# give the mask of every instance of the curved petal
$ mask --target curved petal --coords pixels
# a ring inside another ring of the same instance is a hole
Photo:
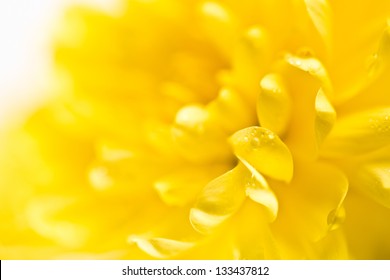
[[[278,211],[278,201],[274,193],[270,188],[265,178],[250,165],[244,163],[250,172],[247,176],[245,188],[246,193],[249,198],[254,201],[262,205],[266,208],[270,221],[274,221],[276,219]]]
[[[356,166],[352,169],[349,170],[348,175],[352,186],[378,203],[385,207],[390,208],[390,161],[378,161],[380,162],[369,163],[365,163],[360,166]]]
[[[332,62],[329,69],[335,90],[336,95],[334,101],[338,104],[342,104],[358,93],[361,88],[367,81],[368,70],[367,65],[368,60],[376,51],[383,30],[390,12],[390,2],[381,0],[363,1],[358,5],[353,1],[349,1],[328,0],[333,12],[333,18],[334,26],[333,55]],[[353,30],[359,30],[358,37]]]
[[[201,233],[210,233],[236,212],[241,206],[245,198],[245,178],[243,170],[244,166],[238,165],[237,167],[212,181],[204,188],[194,207],[190,210],[190,220],[194,228]]]
[[[346,115],[363,110],[382,106],[390,106],[390,100],[388,94],[388,78],[390,74],[390,21],[389,21],[383,33],[382,38],[376,51],[373,53],[366,71],[364,79],[360,79],[360,83],[356,83],[356,86],[350,89],[351,93],[347,93],[345,94],[353,96],[348,101],[338,106],[339,115]]]
[[[346,235],[350,252],[352,258],[365,260],[370,259],[376,260],[381,259],[386,260],[390,260],[390,223],[388,222],[390,219],[390,209],[382,206],[366,196],[365,195],[361,196],[355,192],[351,191],[346,198],[345,205],[348,216],[343,227]]]
[[[233,148],[234,153],[246,166],[250,165],[259,172],[263,174],[271,177],[277,180],[288,182],[291,180],[293,173],[293,160],[290,152],[286,145],[282,142],[278,136],[266,128],[253,126],[244,129],[237,132],[230,137],[230,142]]]
[[[260,85],[261,90],[257,102],[257,113],[259,121],[262,127],[270,129],[281,137],[285,133],[290,120],[292,103],[290,95],[281,76],[277,74],[268,74],[261,80]]]
[[[279,212],[278,217],[272,225],[276,231],[276,234],[280,235],[284,238],[290,239],[290,242],[298,242],[318,241],[326,235],[331,230],[337,228],[337,223],[340,223],[341,207],[348,189],[348,181],[345,175],[339,170],[330,165],[312,162],[308,162],[304,163],[300,162],[296,167],[294,178],[289,187],[281,186],[273,186],[279,201]],[[286,236],[286,232],[290,233],[289,237]]]
[[[311,252],[310,259],[315,259],[336,260],[345,260],[351,258],[347,241],[345,234],[343,229],[339,228],[339,229],[330,232],[322,239],[314,243]]]
[[[332,157],[355,156],[364,154],[381,148],[389,144],[390,140],[390,107],[388,107],[352,114],[337,121],[327,138],[323,143],[321,153],[324,157]]]
[[[218,123],[216,123],[210,118],[210,114],[204,106],[198,105],[188,105],[179,110],[176,115],[175,123],[172,128],[171,132],[174,140],[176,150],[189,161],[198,163],[201,162],[217,161],[222,159],[226,159],[230,157],[230,153],[228,144],[226,140],[226,134]]]
[[[330,132],[332,128],[336,121],[336,112],[332,105],[322,90],[321,88],[317,94],[315,102],[316,117],[315,118],[315,131],[316,135],[317,145],[320,146]]]
[[[184,206],[195,200],[198,194],[205,185],[211,180],[222,174],[229,167],[225,165],[216,165],[206,168],[197,166],[184,168],[179,169],[160,178],[154,183],[154,187],[157,191],[163,201],[169,205],[176,206]]]
[[[230,57],[231,53],[231,46],[235,44],[238,37],[239,23],[234,14],[226,7],[216,1],[204,1],[199,7],[199,17],[200,23],[205,32],[209,37],[209,38],[220,50],[226,57]],[[215,36],[216,33],[219,36]]]
[[[331,100],[333,91],[327,71],[321,62],[310,55],[306,57],[288,55],[285,56],[285,62],[282,62],[280,70],[285,81],[288,90],[289,90],[292,102],[292,110],[289,128],[285,138],[286,143],[294,155],[307,160],[312,160],[318,157],[318,149],[323,139],[327,134],[333,123],[332,119],[334,114],[332,111]]]
[[[287,54],[285,57],[285,61],[292,66],[305,72],[309,74],[318,80],[325,93],[330,97],[332,97],[333,91],[331,81],[327,71],[321,61],[313,57],[304,57]]]
[[[254,114],[248,108],[248,104],[240,94],[241,93],[231,88],[225,87],[220,90],[217,98],[208,104],[206,108],[211,119],[215,122],[220,124],[224,129],[229,134],[255,123],[255,118]]]
[[[55,218],[55,214],[63,209],[74,203],[75,199],[62,197],[49,197],[37,199],[29,204],[27,211],[28,215],[28,220],[31,226],[36,232],[45,237],[53,240],[63,246],[70,248],[77,248],[83,246],[86,241],[90,238],[90,232],[86,225],[77,224],[69,221],[57,219]]]
[[[233,233],[235,237],[234,241],[235,247],[235,258],[248,260],[253,259],[278,259],[281,257],[278,245],[274,239],[273,235],[270,229],[268,218],[265,209],[252,201],[246,201],[242,208],[232,222]]]
[[[244,31],[233,50],[232,63],[232,78],[238,88],[242,89],[242,93],[249,102],[251,103],[255,101],[258,93],[258,82],[268,68],[273,58],[273,49],[269,33],[264,27],[255,24]]]
[[[332,40],[332,33],[333,29],[332,14],[330,6],[327,0],[304,0],[305,4],[310,17],[319,33],[324,41],[326,46],[330,51]]]
[[[191,242],[186,242],[169,239],[163,238],[147,238],[140,236],[128,236],[128,243],[134,243],[143,251],[153,257],[163,259],[174,257],[192,248],[195,244]]]

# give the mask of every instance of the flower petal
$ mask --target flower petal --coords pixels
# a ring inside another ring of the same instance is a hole
[[[345,115],[360,111],[369,108],[373,108],[383,106],[390,106],[387,89],[388,85],[388,78],[390,74],[390,23],[389,21],[384,31],[378,48],[373,54],[365,73],[365,77],[359,80],[359,83],[355,83],[355,86],[350,89],[351,93],[346,93],[346,95],[352,96],[348,101],[338,106],[338,111],[341,115]]]
[[[232,12],[226,7],[219,3],[215,1],[204,1],[200,6],[199,12],[201,25],[204,30],[204,32],[208,35],[210,40],[219,48],[226,57],[229,57],[231,54],[231,46],[235,44],[238,36],[238,29],[239,25],[237,20]],[[216,33],[219,36],[215,36]]]
[[[331,130],[336,121],[336,112],[332,105],[322,90],[321,88],[317,94],[315,102],[316,117],[315,118],[315,131],[316,135],[317,145],[320,146]]]
[[[293,173],[293,160],[290,152],[286,145],[282,142],[278,136],[266,128],[253,126],[241,130],[232,135],[230,139],[234,153],[246,166],[250,165],[262,174],[269,176],[277,180],[288,182],[291,180]]]
[[[285,57],[285,61],[292,66],[305,72],[306,72],[318,80],[325,93],[326,93],[330,98],[333,92],[331,81],[329,77],[328,73],[323,64],[317,59],[313,57],[305,57],[295,56],[288,53]]]
[[[332,111],[330,103],[332,95],[332,87],[326,70],[320,61],[312,56],[304,57],[289,55],[289,54],[285,56],[285,65],[280,68],[281,72],[292,100],[292,110],[290,123],[288,132],[286,134],[285,141],[291,151],[294,155],[308,160],[312,160],[318,157],[318,149],[323,139],[327,134],[333,123],[334,114]]]
[[[242,89],[242,93],[247,100],[251,103],[256,100],[258,92],[258,82],[264,74],[272,60],[273,54],[273,50],[271,46],[270,37],[266,29],[258,25],[254,25],[244,31],[233,50],[232,65],[232,78],[237,86]]]
[[[318,31],[323,39],[329,50],[331,46],[332,32],[332,15],[331,11],[330,6],[327,0],[304,0],[305,4],[310,17]]]
[[[253,259],[280,259],[280,254],[276,242],[270,229],[266,211],[256,203],[247,200],[235,218],[232,223],[232,231],[235,235],[235,258],[248,260]]]
[[[261,80],[260,85],[261,91],[258,98],[257,105],[257,113],[259,121],[262,127],[268,128],[277,134],[281,137],[284,133],[290,120],[291,108],[291,98],[286,88],[283,80],[281,76],[277,74],[268,74]]]
[[[390,143],[390,108],[382,108],[353,114],[338,120],[322,146],[321,155],[328,157],[337,157],[361,155],[365,153],[373,151],[382,147]]]
[[[265,206],[270,218],[270,221],[275,221],[278,211],[278,201],[273,191],[269,187],[267,182],[264,177],[251,166],[246,164],[246,166],[250,172],[250,176],[246,180],[245,190],[248,197],[252,200],[264,206]]]
[[[207,110],[211,119],[216,122],[221,124],[221,125],[228,134],[233,133],[233,132],[248,126],[255,122],[255,117],[248,109],[248,105],[240,94],[240,93],[233,89],[225,87],[220,90],[218,97],[211,102],[207,106]],[[244,115],[243,112],[247,112]]]
[[[238,165],[237,167],[212,181],[204,188],[197,202],[190,212],[190,220],[194,228],[201,233],[209,233],[215,229],[239,209],[245,198],[245,192],[244,188],[245,184],[245,178],[242,165]]]
[[[380,37],[385,27],[390,10],[390,2],[381,0],[363,1],[357,5],[352,1],[342,1],[328,0],[333,12],[334,33],[332,63],[329,64],[329,69],[335,90],[336,95],[334,99],[335,104],[340,104],[345,102],[359,92],[361,88],[367,81],[368,70],[367,63],[370,57],[376,51]],[[358,37],[353,30],[359,30]]]
[[[390,161],[383,161],[382,162],[366,163],[360,166],[354,167],[352,171],[352,168],[348,174],[351,181],[351,185],[356,188],[361,192],[371,198],[378,203],[385,207],[390,208]]]
[[[214,165],[216,166],[211,166],[206,170],[202,167],[188,167],[179,169],[160,178],[153,184],[155,188],[163,201],[169,205],[178,206],[184,206],[193,201],[204,186],[211,180],[222,174],[225,170],[229,169],[224,165]]]
[[[162,238],[147,238],[139,236],[128,236],[128,243],[135,243],[143,251],[153,257],[157,258],[164,259],[177,256],[177,255],[188,250],[194,246],[194,243],[188,242],[179,241],[170,239]]]
[[[340,210],[348,189],[348,181],[345,175],[339,170],[330,165],[311,162],[297,162],[294,174],[294,178],[289,187],[275,185],[273,188],[277,195],[279,202],[279,212],[278,217],[272,226],[286,239],[286,232],[290,232],[291,243],[296,238],[304,242],[313,241],[317,241],[324,237],[329,231],[337,227],[336,223],[340,223],[339,215],[343,213]]]
[[[38,233],[47,238],[51,239],[68,248],[77,248],[83,246],[86,241],[90,238],[90,231],[86,225],[77,224],[73,222],[62,220],[57,220],[55,217],[55,213],[61,210],[74,202],[75,199],[62,197],[47,197],[36,199],[30,203],[27,210],[28,217],[28,221],[33,229]]]
[[[175,147],[181,155],[191,162],[201,162],[225,159],[230,158],[230,153],[227,141],[226,140],[226,134],[220,126],[211,119],[210,114],[204,106],[198,105],[189,105],[182,108],[176,115],[175,123],[172,128],[172,136],[175,142]]]
[[[388,222],[390,219],[390,209],[382,206],[366,196],[362,196],[355,192],[351,191],[346,198],[345,205],[348,216],[343,227],[346,235],[351,256],[355,259],[364,259],[362,260],[372,259],[379,260],[377,259],[390,260],[390,223]]]

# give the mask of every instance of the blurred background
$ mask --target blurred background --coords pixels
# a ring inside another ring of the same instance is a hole
[[[37,106],[47,98],[48,94],[47,90],[52,74],[52,39],[57,25],[67,7],[79,4],[92,6],[112,12],[120,10],[118,0],[0,0],[0,126],[21,121]]]

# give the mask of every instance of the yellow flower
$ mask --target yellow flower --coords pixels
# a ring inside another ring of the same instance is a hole
[[[55,57],[58,80],[53,92],[54,98],[27,120],[24,126],[2,137],[0,201],[0,258],[97,258],[250,259],[305,259],[390,258],[390,99],[389,95],[390,21],[390,2],[377,0],[360,2],[327,0],[230,1],[126,0],[123,13],[114,15],[85,8],[74,8],[68,12],[56,38]]]

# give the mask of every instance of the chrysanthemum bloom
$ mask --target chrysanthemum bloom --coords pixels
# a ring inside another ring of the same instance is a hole
[[[373,259],[390,257],[390,73],[390,2],[381,0],[359,1],[316,0],[234,1],[127,0],[125,12],[116,16],[78,7],[70,11],[57,34],[55,51],[58,79],[54,98],[32,116],[23,127],[2,138],[0,202],[0,258],[78,258],[269,259],[337,259],[356,258]]]

